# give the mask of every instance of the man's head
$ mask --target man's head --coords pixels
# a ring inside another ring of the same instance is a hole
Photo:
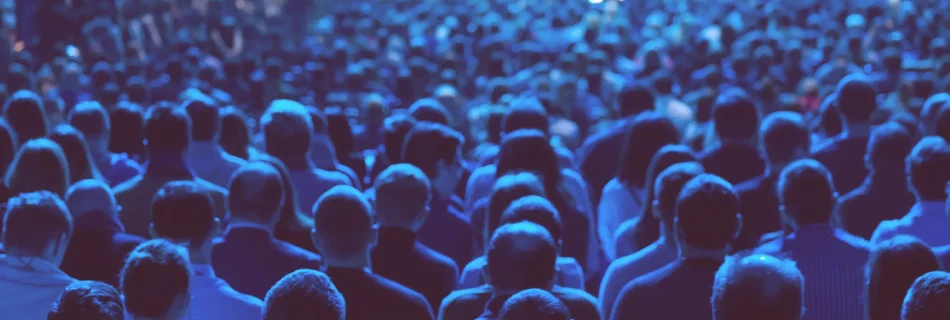
[[[217,138],[220,128],[220,119],[217,106],[211,98],[204,96],[197,96],[191,98],[183,103],[183,107],[187,112],[192,120],[191,135],[192,141],[209,141]]]
[[[165,184],[154,196],[151,203],[151,212],[152,218],[151,231],[153,238],[162,238],[183,245],[194,252],[203,248],[210,249],[212,240],[219,232],[219,221],[214,215],[214,209],[212,200],[209,194],[193,181],[173,181]]]
[[[763,319],[786,320],[800,320],[804,313],[803,299],[804,285],[804,277],[792,261],[779,259],[771,256],[758,254],[747,256],[739,255],[728,258],[715,275],[711,300],[714,320],[754,320]]]
[[[543,106],[537,100],[531,99],[521,99],[514,102],[507,110],[502,120],[502,132],[507,134],[520,129],[532,129],[547,133],[549,130],[549,125],[548,116]]]
[[[830,172],[820,163],[811,159],[803,159],[792,163],[783,170],[780,176],[778,184],[778,195],[780,200],[782,212],[790,218],[798,226],[810,224],[823,224],[830,223],[831,216],[836,204],[837,193],[834,188]]]
[[[16,92],[8,99],[3,107],[3,115],[7,121],[17,134],[19,145],[28,140],[45,136],[49,128],[49,124],[41,98],[36,94],[31,91],[25,90],[21,90]]]
[[[364,120],[368,126],[374,129],[379,129],[389,114],[389,106],[385,99],[380,94],[374,93],[368,96],[363,102],[362,115]]]
[[[375,210],[380,225],[384,227],[394,227],[417,231],[422,225],[428,215],[431,192],[431,188],[428,178],[421,170],[409,164],[396,164],[390,166],[377,177],[374,184],[375,192]]]
[[[876,110],[877,106],[876,98],[877,94],[873,86],[865,76],[857,74],[852,74],[842,79],[839,83],[836,90],[837,102],[837,109],[842,118],[845,123],[852,124],[866,123],[870,122],[872,113]]]
[[[527,289],[516,294],[507,299],[500,311],[499,320],[521,320],[525,319],[540,320],[572,320],[570,312],[564,303],[552,294],[542,289]]]
[[[921,131],[924,136],[927,136],[936,134],[936,125],[938,113],[942,107],[950,101],[950,94],[944,93],[938,93],[931,96],[926,100],[920,113],[920,121],[919,125]]]
[[[920,201],[944,201],[947,197],[945,188],[950,178],[950,146],[940,137],[926,137],[918,142],[906,159],[905,170],[910,187]]]
[[[72,218],[64,202],[56,195],[48,191],[40,191],[20,194],[8,200],[4,217],[2,239],[3,247],[10,256],[38,257],[48,261],[58,266],[61,262],[66,250],[73,228]]]
[[[718,97],[713,107],[713,118],[715,131],[721,140],[742,142],[749,141],[755,136],[759,127],[760,115],[758,110],[750,97],[744,91],[737,89],[731,89]]]
[[[185,249],[165,240],[156,239],[140,244],[134,251],[130,253],[120,274],[120,290],[124,297],[126,312],[134,318],[161,319],[181,319],[189,308],[191,297],[190,287],[192,270],[187,253]]]
[[[624,117],[633,116],[648,111],[654,110],[655,106],[655,98],[648,84],[639,82],[628,85],[619,92],[617,99],[617,105],[619,114]]]
[[[108,214],[111,216],[117,215],[117,203],[114,195],[110,187],[102,181],[94,179],[88,179],[77,182],[70,187],[66,193],[65,202],[69,210],[73,217],[79,217],[87,213],[92,213],[96,212]]]
[[[440,124],[421,122],[414,126],[412,130],[406,136],[402,149],[402,162],[411,164],[422,170],[429,178],[434,192],[440,197],[447,198],[455,188],[460,179],[462,171],[461,160],[461,148],[463,141],[461,134],[446,126]]]
[[[912,236],[901,235],[879,243],[873,247],[865,269],[866,291],[867,299],[866,303],[867,319],[875,320],[880,319],[900,319],[903,299],[909,288],[918,277],[932,271],[941,270],[940,261],[931,249],[924,243]]]
[[[798,159],[800,159],[808,155],[811,142],[811,136],[802,116],[800,114],[788,111],[780,111],[768,115],[762,123],[759,132],[761,147],[764,151],[767,158],[773,164],[786,164]]]
[[[516,200],[510,204],[501,216],[499,223],[501,225],[511,224],[525,221],[534,223],[543,227],[548,231],[560,250],[562,242],[563,232],[562,220],[559,212],[551,202],[539,195],[529,195]]]
[[[319,271],[304,269],[300,269],[283,277],[268,291],[264,301],[263,320],[297,320],[314,319],[343,320],[345,316],[346,304],[342,295],[327,275]]]
[[[740,209],[738,196],[732,185],[718,176],[707,174],[701,174],[687,182],[677,197],[676,212],[676,217],[674,222],[678,244],[683,248],[692,248],[702,250],[720,250],[726,248],[737,235],[741,228],[742,220],[739,213]]]
[[[71,110],[68,116],[68,123],[84,134],[90,144],[97,143],[107,143],[111,132],[111,127],[110,118],[106,110],[100,103],[93,101],[86,101],[78,104]]]
[[[410,116],[403,114],[395,114],[386,118],[383,124],[383,135],[382,139],[385,150],[386,159],[391,163],[396,163],[402,160],[401,151],[406,137],[415,125],[416,121]]]
[[[873,173],[893,175],[903,175],[905,170],[903,170],[905,159],[914,147],[914,137],[900,124],[893,122],[888,122],[874,128],[867,146],[867,153],[865,156],[866,167]]]
[[[77,281],[66,287],[48,313],[47,320],[69,320],[84,319],[107,320],[123,320],[125,312],[121,296],[117,290],[108,284],[97,281]]]
[[[483,232],[483,239],[490,239],[495,230],[501,225],[500,221],[502,216],[508,207],[515,201],[523,197],[534,195],[541,196],[545,196],[545,190],[543,185],[538,176],[534,174],[525,172],[507,174],[496,179],[489,197],[486,217],[485,230],[478,230]]]
[[[233,174],[230,182],[227,202],[228,210],[233,219],[254,223],[273,228],[279,219],[281,209],[284,205],[285,192],[280,173],[274,166],[261,162],[252,162],[241,167]]]
[[[191,138],[191,120],[187,113],[182,109],[176,106],[167,104],[159,104],[148,110],[145,117],[145,129],[146,149],[151,153],[179,153],[183,152],[188,148]]]
[[[652,204],[652,212],[656,218],[661,221],[666,228],[671,229],[673,228],[676,211],[677,199],[684,186],[691,180],[704,172],[702,165],[696,162],[685,162],[672,165],[663,171],[656,179],[654,185],[654,200]]]
[[[261,125],[267,153],[279,158],[306,156],[310,148],[313,132],[313,125],[310,115],[305,107],[300,103],[288,100],[275,100],[261,117]]]
[[[488,282],[496,293],[511,291],[518,291],[531,288],[549,289],[552,284],[556,269],[555,265],[558,254],[556,244],[550,233],[541,226],[531,222],[520,222],[502,226],[496,230],[489,243],[487,253],[487,263],[483,271]]]
[[[914,282],[905,296],[901,316],[901,320],[936,320],[945,319],[950,312],[950,273],[939,271],[932,271],[920,277]]]
[[[377,228],[375,224],[370,206],[364,195],[352,187],[348,186],[335,186],[322,195],[314,205],[312,209],[314,225],[311,235],[314,245],[326,259],[328,264],[356,262],[366,258],[370,248],[377,242]]]

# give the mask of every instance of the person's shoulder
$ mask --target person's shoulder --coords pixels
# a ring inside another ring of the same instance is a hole
[[[769,177],[765,175],[760,175],[760,176],[741,182],[735,186],[736,191],[742,196],[751,193],[753,193],[760,190],[765,182]]]
[[[899,219],[895,220],[888,220],[882,221],[874,231],[871,239],[871,243],[879,243],[890,239],[897,235],[904,226],[904,222]]]
[[[284,241],[275,238],[272,241],[275,247],[286,257],[293,260],[296,264],[312,268],[318,268],[323,265],[323,260],[321,256],[317,254]]]
[[[315,169],[314,172],[317,178],[323,180],[338,184],[350,184],[349,178],[344,174],[340,172],[320,169]]]
[[[819,142],[812,152],[813,157],[825,157],[829,156],[829,154],[837,152],[838,147],[842,140],[841,135],[833,137],[827,138],[823,141]]]
[[[781,252],[784,239],[784,235],[782,231],[777,231],[775,232],[767,233],[761,236],[759,240],[759,246],[753,250],[756,253],[771,255],[776,255]]]
[[[569,304],[581,304],[589,306],[596,311],[597,300],[594,296],[587,292],[579,289],[556,285],[552,287],[551,292],[555,296]]]
[[[940,261],[942,261],[945,267],[946,268],[950,262],[950,245],[945,245],[947,246],[942,246],[933,248],[934,253]]]
[[[221,152],[226,164],[232,169],[235,170],[248,163],[248,161],[244,159],[234,156],[225,152]]]
[[[492,295],[492,288],[486,284],[477,287],[455,290],[443,299],[442,306],[440,309],[445,310],[444,309],[468,303],[476,302],[485,299],[485,300]]]
[[[203,189],[207,192],[214,198],[221,198],[226,197],[228,191],[222,187],[215,184],[206,180],[199,178],[195,178],[195,182]]]
[[[144,175],[140,174],[118,185],[113,189],[115,194],[117,198],[121,198],[127,194],[132,192],[137,189],[143,179]]]
[[[114,246],[118,247],[122,252],[127,253],[132,251],[139,245],[148,240],[144,238],[136,235],[134,235],[120,232],[113,235],[112,241]]]
[[[870,251],[871,246],[870,242],[864,239],[857,236],[851,234],[842,229],[835,229],[835,237],[843,244],[853,250],[860,252],[866,253]]]
[[[419,293],[403,285],[379,275],[371,274],[373,280],[380,289],[387,292],[391,299],[395,299],[400,301],[392,301],[394,305],[407,306],[415,306],[424,309],[429,307],[426,299]]]
[[[236,309],[240,308],[242,312],[255,312],[259,313],[263,307],[263,302],[258,298],[239,292],[235,290],[225,283],[220,287],[220,291],[228,305],[226,306],[229,310],[236,311]],[[218,279],[219,281],[224,282],[224,280]]]
[[[420,256],[424,261],[432,266],[441,273],[449,274],[450,272],[453,276],[457,276],[459,271],[457,265],[451,258],[428,247],[420,243],[418,246]]]

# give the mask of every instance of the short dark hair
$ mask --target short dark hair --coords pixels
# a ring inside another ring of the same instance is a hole
[[[272,102],[261,118],[261,125],[267,153],[282,159],[286,157],[306,154],[309,150],[313,134],[313,126],[311,116],[302,104],[288,100],[277,100]]]
[[[873,86],[865,76],[857,74],[851,74],[842,79],[838,84],[836,91],[837,97],[837,109],[842,118],[846,122],[863,122],[870,121],[872,113],[877,109],[876,92]]]
[[[655,97],[648,84],[643,82],[636,82],[622,88],[617,97],[617,101],[619,112],[622,116],[631,116],[656,109],[655,108]]]
[[[133,155],[141,154],[144,150],[144,146],[143,141],[145,137],[145,128],[143,111],[140,105],[132,103],[120,103],[115,109],[110,112],[110,121],[113,125],[110,136],[109,147],[111,152],[126,153]]]
[[[92,101],[81,102],[71,109],[68,115],[68,123],[73,126],[83,133],[86,137],[107,135],[111,129],[110,119],[109,115],[105,109],[99,102]]]
[[[759,127],[760,117],[759,111],[748,94],[740,89],[730,89],[718,97],[713,107],[713,119],[716,134],[722,139],[749,139],[755,136]]]
[[[728,257],[715,275],[711,300],[714,320],[754,320],[763,319],[786,320],[801,320],[803,312],[804,277],[793,261],[781,259],[765,255],[739,255]]]
[[[123,320],[125,312],[121,296],[115,288],[108,284],[97,281],[76,281],[66,287],[48,313],[47,320],[71,320],[78,319],[101,320]]]
[[[242,166],[233,174],[228,187],[228,195],[227,204],[229,211],[233,216],[258,222],[268,222],[280,215],[279,210],[283,205],[290,205],[285,203],[285,193],[290,191],[284,189],[284,184],[279,171],[271,164],[259,162],[252,162]]]
[[[212,140],[218,134],[221,125],[217,106],[209,98],[201,97],[194,97],[182,104],[189,115],[192,121],[191,131],[193,140],[198,141],[205,141]]]
[[[406,137],[416,124],[416,120],[409,115],[401,114],[393,114],[386,118],[383,124],[382,133],[382,140],[385,151],[385,156],[390,163],[398,162],[402,160],[401,152]]]
[[[877,172],[885,172],[903,174],[903,168],[906,157],[909,155],[914,146],[914,137],[900,124],[893,122],[888,122],[874,128],[869,139],[867,147],[867,152],[870,163],[871,170]]]
[[[263,320],[295,320],[316,319],[341,320],[345,319],[346,304],[344,298],[327,275],[319,271],[307,269],[299,269],[283,277],[268,291],[264,300]]]
[[[502,120],[502,132],[506,133],[510,133],[520,129],[533,129],[545,133],[549,132],[549,123],[546,110],[537,100],[531,99],[521,99],[514,102],[506,112]]]
[[[785,208],[785,213],[800,225],[818,223],[829,223],[836,204],[836,193],[830,172],[818,161],[811,159],[802,159],[789,164],[782,172],[777,184],[778,192],[781,203]]]
[[[538,289],[527,289],[516,294],[507,299],[500,311],[499,320],[520,320],[524,319],[541,320],[570,320],[571,316],[570,312],[565,304],[552,294],[544,290]]]
[[[73,227],[72,218],[65,204],[58,195],[46,190],[19,194],[9,199],[6,204],[6,209],[3,222],[2,242],[7,251],[16,250],[30,254],[40,255],[50,242],[57,241],[62,235],[71,236]]]
[[[541,226],[534,223],[525,221],[501,226],[495,232],[490,241],[487,252],[487,264],[490,274],[490,284],[497,289],[515,289],[520,290],[532,288],[544,288],[550,285],[555,275],[555,266],[558,253],[556,245],[550,234]]]
[[[176,106],[164,103],[160,103],[150,108],[146,113],[144,133],[147,142],[146,149],[152,152],[179,152],[184,150],[188,147],[191,137],[191,120],[187,113],[182,109]]]
[[[669,228],[671,228],[675,218],[677,199],[684,186],[691,180],[705,171],[702,165],[696,162],[685,162],[672,165],[661,172],[655,180],[654,187],[655,199],[659,209],[662,222]],[[652,203],[645,205],[652,206]]]
[[[29,140],[42,137],[46,135],[49,126],[42,100],[39,96],[31,91],[25,90],[21,90],[14,93],[6,102],[3,108],[3,115],[17,134],[19,145]]]
[[[417,120],[420,121],[436,123],[448,126],[451,125],[449,112],[442,103],[435,99],[429,98],[424,98],[415,102],[409,107],[408,111],[411,116]]]
[[[456,159],[457,153],[463,143],[464,139],[458,132],[442,124],[424,122],[425,121],[416,124],[413,128],[406,136],[402,149],[402,162],[408,163],[414,165],[422,170],[432,179],[436,174],[436,165],[439,160],[450,161],[458,161],[461,159]]]
[[[787,111],[780,111],[768,115],[762,123],[760,131],[760,137],[763,149],[769,161],[775,163],[786,163],[795,159],[796,155],[801,151],[808,152],[811,144],[811,136],[804,122],[804,118],[798,113]]]
[[[930,271],[936,271],[941,269],[941,263],[930,248],[918,239],[910,236],[901,235],[892,239],[879,243],[872,248],[865,271],[867,301],[866,302],[867,312],[866,317],[870,320],[899,319],[905,294],[918,277]]]
[[[506,209],[516,200],[526,196],[535,195],[544,196],[545,192],[544,188],[539,177],[531,173],[523,172],[517,173],[510,173],[496,179],[488,199],[488,206],[485,221],[485,230],[477,230],[485,232],[484,237],[487,241],[500,225],[500,221]]]
[[[166,183],[156,192],[151,202],[151,221],[158,236],[174,242],[185,241],[187,246],[199,246],[211,235],[215,219],[213,203],[210,195],[195,182],[191,181],[172,181]]]
[[[691,180],[684,186],[677,199],[675,224],[682,233],[684,243],[697,248],[710,249],[718,249],[726,247],[734,238],[736,226],[736,216],[740,211],[739,198],[733,186],[722,178],[709,174],[701,174]]]
[[[950,312],[950,273],[939,271],[932,271],[917,278],[911,286],[904,299],[901,315],[901,320],[934,320],[945,319]]]
[[[938,137],[926,137],[918,142],[906,159],[906,173],[913,191],[921,200],[928,201],[935,201],[947,199],[945,188],[948,181],[950,181],[950,146],[942,139]]]
[[[520,198],[512,202],[504,212],[500,218],[499,224],[503,225],[525,221],[533,222],[545,228],[556,242],[562,241],[563,234],[562,220],[560,214],[551,202],[540,195],[529,195]]]
[[[330,241],[324,241],[325,246],[320,248],[321,252],[327,255],[348,256],[357,253],[361,250],[365,249],[360,241],[366,234],[372,230],[374,224],[372,211],[369,204],[364,195],[353,187],[340,185],[333,187],[321,196],[313,206],[312,211],[315,229],[315,234]]]
[[[143,243],[130,253],[120,274],[120,289],[124,297],[125,306],[128,314],[141,317],[158,318],[166,316],[171,310],[176,299],[180,296],[188,293],[191,280],[191,267],[187,253],[183,248],[166,240],[154,239]]]
[[[427,207],[431,199],[431,185],[427,176],[419,169],[409,164],[393,164],[381,172],[374,182],[376,214],[381,224],[385,226],[390,223],[401,224],[412,222],[421,222],[423,214],[427,211]]]
[[[620,181],[635,186],[642,186],[647,183],[646,178],[647,171],[654,156],[661,148],[667,145],[676,144],[679,140],[679,133],[671,121],[666,117],[654,112],[646,112],[637,116],[629,126],[617,176]]]

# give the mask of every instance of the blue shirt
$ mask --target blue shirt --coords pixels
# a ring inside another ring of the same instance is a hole
[[[192,264],[193,275],[191,279],[190,291],[192,298],[188,312],[191,319],[224,320],[260,320],[262,311],[263,303],[260,299],[240,293],[231,288],[225,281],[216,277],[211,265]]]
[[[908,189],[907,180],[901,171],[890,175],[869,175],[862,185],[839,199],[837,209],[842,228],[849,233],[870,240],[875,230],[881,222],[901,218],[912,208],[915,202],[915,197]]]
[[[930,201],[915,204],[905,216],[897,220],[890,220],[882,222],[875,231],[872,237],[871,243],[879,243],[893,238],[899,235],[908,235],[916,237],[931,247],[950,245],[950,217],[946,212],[946,204],[942,201]]]
[[[666,243],[663,238],[649,246],[633,254],[622,257],[612,262],[606,272],[600,286],[600,290],[598,295],[600,312],[603,314],[604,318],[609,319],[614,304],[621,291],[626,284],[641,276],[657,270],[671,263],[677,259],[678,254],[676,246]]]

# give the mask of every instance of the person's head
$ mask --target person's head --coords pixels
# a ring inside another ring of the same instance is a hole
[[[626,86],[618,93],[617,100],[617,106],[619,115],[623,117],[628,117],[637,115],[646,112],[654,110],[655,106],[655,97],[649,86],[645,83],[638,82]]]
[[[107,146],[111,128],[110,118],[106,110],[100,103],[93,101],[86,101],[78,104],[69,111],[67,122],[81,132],[82,132],[89,144],[103,145]]]
[[[681,254],[685,254],[688,250],[707,251],[719,251],[727,248],[730,242],[736,237],[742,226],[742,219],[740,213],[739,198],[733,186],[722,178],[709,174],[700,174],[688,182],[683,187],[677,198],[676,207],[676,216],[674,220],[674,228]]]
[[[825,137],[833,137],[839,135],[843,130],[843,123],[842,118],[837,109],[837,95],[833,93],[825,98],[819,108],[818,123],[818,127]]]
[[[181,153],[187,150],[191,139],[191,120],[188,114],[183,109],[173,105],[165,103],[161,103],[150,108],[147,112],[145,117],[144,136],[146,143],[146,149],[150,154],[161,153]],[[122,134],[119,132],[114,132],[114,134]]]
[[[131,103],[121,103],[110,113],[110,117],[112,125],[109,138],[109,151],[117,153],[126,153],[130,155],[141,155],[145,149],[144,138],[145,140],[145,128],[144,115],[141,106]]]
[[[944,201],[947,197],[945,187],[950,178],[950,145],[939,137],[926,137],[918,142],[906,159],[905,170],[911,190],[916,196],[919,201]]]
[[[313,125],[310,115],[305,107],[300,103],[288,100],[275,100],[261,118],[261,124],[266,152],[280,159],[286,159],[290,157],[305,157],[309,151],[313,134]]]
[[[950,102],[950,94],[944,93],[938,93],[929,97],[925,102],[920,113],[920,121],[919,125],[923,135],[927,136],[936,134],[936,125],[938,113],[947,102]]]
[[[899,236],[880,243],[873,247],[865,269],[866,291],[866,317],[870,320],[899,319],[904,296],[915,280],[920,276],[928,272],[940,270],[942,265],[931,249],[918,239],[910,236]]]
[[[10,190],[16,193],[46,190],[61,196],[65,194],[70,182],[70,174],[66,157],[61,147],[56,143],[46,138],[40,138],[28,141],[20,147],[6,173],[5,184]]]
[[[73,223],[67,207],[58,195],[47,191],[32,192],[22,193],[8,200],[3,222],[2,239],[3,246],[8,255],[23,257],[35,257],[43,259],[57,266],[61,263],[73,230]]]
[[[233,174],[228,189],[227,207],[232,219],[261,225],[273,229],[280,217],[282,208],[285,204],[285,194],[284,183],[278,170],[271,164],[259,162],[253,162],[244,165]]]
[[[402,148],[402,162],[411,164],[422,170],[429,178],[434,194],[442,198],[448,198],[455,188],[461,177],[462,169],[461,163],[462,159],[461,148],[464,139],[458,132],[444,125],[422,121],[414,126],[406,136]]]
[[[17,133],[18,141],[21,144],[31,139],[39,138],[46,135],[49,126],[41,98],[36,94],[31,91],[21,90],[15,93],[6,102],[3,108],[3,115],[15,132]]]
[[[699,175],[704,173],[704,168],[698,162],[684,162],[671,165],[655,178],[654,189],[655,198],[650,205],[653,216],[663,223],[667,230],[672,230],[676,213],[677,199],[684,186],[691,180]]]
[[[78,319],[101,320],[123,320],[125,311],[121,297],[117,289],[108,284],[97,281],[76,281],[66,287],[52,307],[47,316],[47,320],[73,320]]]
[[[907,293],[904,299],[901,314],[901,320],[935,320],[944,319],[950,312],[950,273],[939,271],[931,271],[921,276],[914,281]]]
[[[391,163],[395,163],[401,161],[402,157],[401,155],[403,143],[408,134],[416,124],[416,120],[409,115],[401,114],[393,114],[384,120],[382,132],[382,141],[385,152],[386,159]]]
[[[711,300],[714,320],[754,320],[763,319],[786,320],[801,320],[805,310],[803,303],[804,277],[793,261],[760,254],[754,255],[740,255],[729,257],[716,273],[714,280]]]
[[[544,290],[534,288],[521,291],[507,299],[500,311],[498,320],[520,320],[524,319],[541,320],[572,320],[570,312],[565,304],[552,294]]]
[[[296,191],[290,177],[290,172],[280,159],[264,154],[255,157],[254,161],[264,163],[273,167],[279,173],[284,192],[283,202],[276,227],[279,230],[284,228],[310,230],[313,224],[310,214],[305,212],[298,207],[297,200]]]
[[[842,79],[839,83],[836,90],[837,102],[837,110],[845,124],[860,124],[870,122],[872,113],[876,110],[877,106],[876,98],[877,94],[872,83],[865,76],[857,74],[852,74]]]
[[[802,159],[789,164],[782,172],[777,183],[778,193],[781,205],[781,210],[795,225],[800,226],[811,224],[825,224],[829,223],[836,204],[837,193],[834,188],[830,172],[820,163],[811,159]]]
[[[249,149],[251,141],[251,133],[248,116],[239,109],[234,107],[226,107],[219,110],[219,115],[221,123],[221,129],[218,143],[228,154],[246,160],[250,158],[250,153]]]
[[[950,140],[950,104],[945,103],[938,109],[934,130],[935,128],[934,135],[938,136],[946,140]]]
[[[500,217],[499,225],[503,225],[526,221],[537,224],[545,228],[549,233],[560,251],[563,237],[563,225],[560,213],[551,202],[546,199],[541,195],[528,195],[512,202]]]
[[[431,187],[427,176],[419,169],[409,164],[394,164],[385,169],[376,179],[374,184],[375,194],[375,210],[380,226],[401,228],[416,232],[421,227],[428,215],[431,192]]]
[[[89,213],[104,213],[113,216],[117,215],[118,208],[116,199],[110,187],[104,182],[100,180],[90,179],[79,181],[70,186],[65,196],[65,202],[71,214],[75,219]]]
[[[759,135],[761,147],[770,163],[774,165],[786,164],[798,159],[800,159],[808,155],[810,147],[811,137],[802,115],[789,111],[780,111],[768,115],[762,123],[759,131]]]
[[[16,133],[4,119],[0,119],[0,175],[5,175],[7,169],[10,165],[18,148],[18,140],[16,136]]]
[[[536,99],[521,99],[514,102],[506,111],[502,121],[501,128],[503,134],[508,134],[520,129],[530,129],[537,130],[543,133],[547,133],[549,129],[548,115],[543,106]]]
[[[447,109],[438,100],[430,98],[424,98],[415,102],[409,107],[408,111],[411,116],[419,121],[436,123],[448,126],[451,126],[451,116]]]
[[[324,193],[313,206],[314,228],[310,234],[314,245],[324,257],[328,265],[333,266],[363,268],[368,261],[369,250],[376,243],[378,230],[374,220],[372,210],[364,195],[353,187],[347,186],[336,186]]]
[[[755,136],[759,127],[760,117],[759,111],[748,94],[739,89],[732,89],[718,96],[713,107],[713,117],[715,132],[721,141],[742,142],[750,142]]]
[[[151,203],[151,222],[150,230],[153,238],[162,238],[181,245],[189,249],[194,254],[206,250],[210,251],[212,240],[220,231],[219,221],[214,215],[213,203],[209,194],[196,183],[191,181],[171,181],[161,187],[153,197]]]
[[[483,270],[484,276],[496,294],[502,294],[513,291],[518,291],[531,288],[548,289],[552,286],[556,271],[557,247],[550,233],[541,226],[534,223],[525,221],[501,226],[496,230],[487,246],[487,263]]]
[[[191,297],[190,285],[192,272],[187,250],[164,239],[154,239],[141,244],[128,255],[119,277],[120,284],[119,288],[123,295],[127,314],[133,318],[160,319],[178,320],[183,318],[189,308]]]
[[[666,169],[675,164],[687,162],[695,162],[699,161],[690,148],[683,145],[675,145],[671,144],[662,147],[653,157],[647,169],[644,189],[644,203],[651,204],[655,202],[657,196],[654,182],[661,173]],[[660,235],[660,218],[656,215],[655,208],[651,205],[647,205],[642,208],[640,213],[641,217],[634,228],[634,236],[636,243],[651,243],[657,240]],[[664,227],[672,228],[671,220]]]
[[[196,96],[181,104],[191,119],[191,137],[192,141],[208,141],[217,139],[221,125],[221,121],[218,108],[209,97]]]
[[[303,320],[310,319],[345,320],[346,304],[342,295],[328,276],[320,271],[305,269],[300,269],[286,275],[270,288],[265,297],[262,315],[263,320]]]
[[[868,169],[874,174],[901,175],[905,174],[903,168],[906,157],[910,153],[914,146],[915,138],[901,125],[894,122],[888,122],[873,128],[867,147],[867,153],[865,156],[865,162]]]
[[[382,125],[384,121],[389,114],[389,106],[385,99],[380,94],[374,93],[364,99],[361,112],[362,112],[362,116],[367,126],[373,129],[379,129]]]
[[[673,124],[668,118],[653,112],[647,112],[637,116],[629,126],[623,151],[617,177],[622,182],[630,186],[642,188],[648,183],[646,175],[651,162],[655,154],[663,147],[667,145],[676,144],[679,140],[679,133]]]
[[[81,180],[88,179],[103,179],[97,167],[93,162],[91,154],[85,138],[82,133],[70,125],[66,124],[62,124],[53,129],[48,138],[57,143],[63,151],[66,158],[69,170],[70,183],[74,183]]]

